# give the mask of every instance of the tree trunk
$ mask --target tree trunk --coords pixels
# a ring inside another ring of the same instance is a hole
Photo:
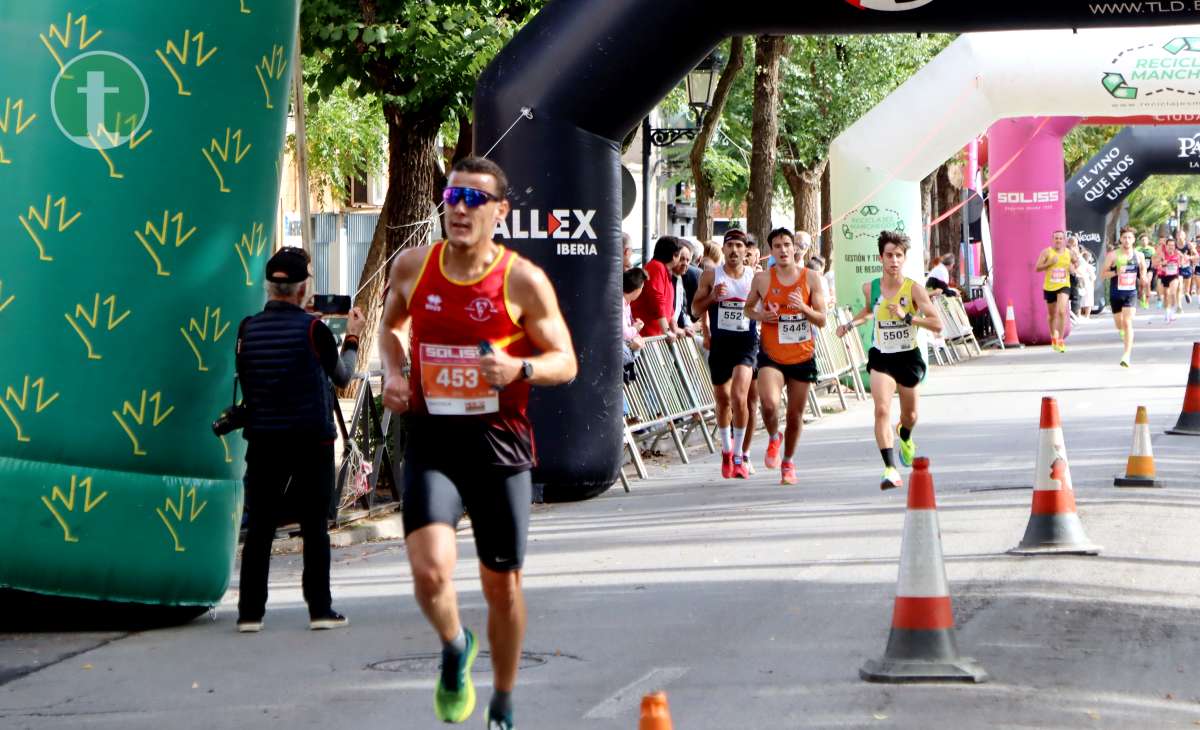
[[[939,246],[935,253],[930,253],[931,257],[935,255],[958,254],[959,243],[962,237],[962,219],[963,211],[959,210],[945,220],[938,224],[939,234]],[[957,205],[961,202],[961,191],[951,183],[948,173],[948,164],[943,164],[938,170],[937,199],[937,215],[940,216]]]
[[[703,244],[713,237],[712,227],[711,204],[714,194],[713,184],[703,167],[704,156],[716,127],[720,120],[734,80],[744,64],[744,36],[734,36],[731,40],[731,47],[728,61],[720,76],[714,93],[711,110],[706,114],[691,148],[689,161],[695,189],[696,203],[696,218],[694,222],[694,234]]]
[[[778,113],[780,60],[787,47],[787,37],[763,35],[755,38],[755,54],[754,102],[752,116],[752,152],[749,191],[747,196],[748,210],[748,232],[755,236],[762,251],[767,245],[767,235],[772,227],[772,210],[777,141],[779,134]]]
[[[936,181],[936,170],[924,178],[920,184],[922,232],[926,251],[935,251],[935,232],[928,227],[930,222],[933,218],[933,202],[932,197]]]
[[[360,289],[353,304],[362,309],[366,317],[366,326],[360,340],[360,370],[365,370],[377,331],[391,258],[400,249],[425,244],[430,230],[432,205],[435,183],[434,172],[438,165],[441,152],[438,148],[439,122],[435,119],[406,119],[393,107],[385,105],[384,114],[387,121],[389,142],[388,189],[359,283]],[[346,390],[347,396],[357,391],[357,383]]]
[[[804,231],[816,236],[820,230],[822,223],[821,206],[821,183],[828,160],[824,159],[810,167],[793,162],[784,163],[780,168],[787,183],[793,201],[794,219],[794,229],[797,233]]]
[[[832,210],[831,185],[831,176],[830,167],[827,163],[821,178],[821,220],[827,222],[833,221]],[[820,242],[822,256],[825,260],[827,271],[833,267],[833,257],[832,252],[834,233],[832,229],[823,231]]]

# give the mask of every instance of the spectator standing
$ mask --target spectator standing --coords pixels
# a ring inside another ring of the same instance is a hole
[[[679,239],[672,236],[663,236],[656,241],[652,260],[648,262],[644,268],[647,278],[643,293],[632,305],[634,317],[643,320],[645,324],[641,334],[645,337],[668,335],[675,336],[677,328],[673,323],[675,296],[671,270],[677,267],[683,250],[688,247]]]
[[[327,520],[334,487],[334,427],[332,383],[342,387],[350,382],[357,359],[358,340],[366,321],[358,308],[350,311],[346,339],[339,354],[334,336],[326,325],[301,307],[308,297],[309,257],[301,248],[285,247],[272,256],[266,264],[265,277],[268,299],[263,311],[242,321],[236,343],[236,368],[249,418],[242,433],[247,442],[245,484],[248,525],[241,562],[237,630],[243,634],[261,631],[267,598],[270,552],[286,494],[297,509],[303,544],[303,594],[310,616],[310,630],[331,629],[347,626],[347,619],[332,609],[330,586],[330,549]]]

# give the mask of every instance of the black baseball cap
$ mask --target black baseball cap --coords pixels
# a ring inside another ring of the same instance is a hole
[[[266,279],[271,282],[278,283],[296,283],[305,281],[310,275],[309,267],[310,259],[308,255],[301,247],[284,247],[275,253],[267,262],[265,272]]]

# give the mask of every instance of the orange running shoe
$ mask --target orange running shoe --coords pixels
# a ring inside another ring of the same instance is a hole
[[[775,469],[780,467],[781,460],[780,455],[780,450],[782,439],[782,434],[777,434],[770,439],[766,451],[764,459],[764,466],[768,469]]]
[[[744,462],[738,460],[733,465],[733,477],[739,479],[749,479],[749,473]]]
[[[733,478],[734,472],[733,452],[722,452],[722,458],[721,473],[723,478],[728,479]]]
[[[781,473],[781,485],[795,485],[799,482],[796,474],[794,464],[790,461],[782,462]]]

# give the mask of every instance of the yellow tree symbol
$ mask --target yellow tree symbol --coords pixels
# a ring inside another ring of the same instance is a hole
[[[50,220],[52,207],[58,208],[59,214],[56,229],[58,233],[62,233],[74,224],[81,215],[80,211],[67,219],[67,199],[65,195],[52,202],[52,195],[48,194],[42,212],[30,205],[28,212],[28,218],[19,214],[18,219],[37,247],[40,261],[53,261],[53,257],[47,255],[42,239],[34,229],[31,221],[44,232],[49,232],[51,224]]]
[[[160,248],[166,247],[169,227],[169,223],[173,222],[175,226],[173,241],[175,249],[181,247],[197,230],[195,226],[190,227],[185,233],[183,227],[184,215],[182,211],[176,213],[172,216],[168,210],[163,210],[162,225],[156,227],[154,221],[149,220],[145,222],[144,231],[134,231],[135,236],[156,264],[156,275],[161,276],[170,276],[170,271],[165,270],[161,258],[146,236],[150,236],[155,240]]]
[[[185,486],[179,486],[179,502],[172,501],[171,497],[165,498],[163,507],[156,507],[155,511],[166,526],[174,542],[174,552],[185,552],[186,548],[181,543],[176,526],[182,526],[185,521],[185,502],[190,499],[190,506],[186,518],[187,523],[194,523],[207,505],[207,500],[198,503],[195,485],[185,491]]]
[[[58,485],[53,485],[50,497],[40,496],[42,502],[55,518],[63,530],[65,542],[72,543],[79,542],[78,538],[73,535],[67,522],[55,506],[54,501],[59,501],[69,515],[75,512],[77,488],[82,488],[84,493],[81,505],[83,514],[89,513],[108,495],[107,491],[102,492],[93,499],[92,494],[93,485],[91,476],[79,481],[76,475],[72,475],[68,494],[64,493]]]
[[[45,378],[38,378],[31,382],[30,375],[25,375],[20,395],[11,385],[6,388],[3,400],[0,400],[0,408],[6,415],[15,428],[17,441],[22,443],[29,442],[30,438],[24,434],[20,423],[13,410],[14,405],[18,412],[25,413],[29,408],[29,396],[31,387],[36,393],[33,405],[35,414],[39,414],[59,398],[59,393],[52,394],[49,398],[45,398]]]
[[[226,463],[233,463],[232,453],[226,440],[226,438],[224,435],[220,437],[220,441],[223,447],[225,455],[224,459]]]
[[[127,136],[128,146],[131,151],[136,149],[152,133],[152,129],[146,130],[140,137],[136,134],[138,127],[138,115],[134,114],[124,117],[120,112],[117,112],[113,131],[108,130],[103,122],[98,123],[95,136],[89,131],[87,136],[89,140],[108,166],[110,178],[123,179],[124,174],[117,172],[114,162],[105,149],[119,147],[123,142],[123,137]],[[124,134],[127,126],[128,134]]]
[[[266,109],[273,109],[268,80],[275,81],[281,79],[286,70],[287,62],[283,46],[274,43],[269,56],[264,54],[255,69],[263,88],[266,99]]]
[[[219,191],[227,193],[231,190],[226,186],[222,169],[216,162],[213,155],[219,157],[223,163],[229,164],[230,154],[230,142],[234,141],[233,160],[232,164],[236,165],[240,163],[252,146],[251,144],[242,145],[243,130],[239,128],[235,131],[227,127],[224,144],[218,143],[216,136],[211,139],[209,148],[200,150],[207,160],[217,176],[219,184]]]
[[[78,50],[84,50],[101,35],[103,31],[97,31],[88,37],[88,19],[86,14],[73,19],[72,12],[67,12],[66,21],[61,32],[53,23],[49,25],[48,34],[39,34],[39,38],[57,63],[61,71],[65,65],[61,57],[54,47],[53,40],[64,50],[71,50],[72,44],[73,26],[78,26],[78,33],[76,37]],[[73,78],[69,75],[64,74],[63,78]]]
[[[7,135],[10,129],[10,124],[15,124],[12,128],[14,137],[22,134],[29,125],[37,116],[36,114],[24,115],[24,99],[18,99],[14,102],[10,97],[6,97],[4,112],[0,126],[0,133]],[[10,164],[11,160],[7,159],[2,146],[0,146],[0,164]],[[13,110],[17,111],[15,121],[10,118]]]
[[[239,242],[235,244],[235,251],[238,255],[245,273],[245,285],[251,288],[254,284],[251,265],[256,259],[262,258],[267,242],[264,232],[264,225],[260,223],[253,223],[249,231],[241,235]]]
[[[154,407],[150,422],[150,428],[158,428],[173,411],[175,406],[170,406],[164,411],[162,407],[162,392],[156,392],[151,396],[146,389],[142,389],[140,399],[140,405],[136,409],[130,401],[124,401],[121,412],[115,411],[111,412],[114,417],[131,441],[133,445],[133,455],[138,456],[144,456],[148,453],[141,448],[140,440],[126,419],[127,418],[140,427],[144,427],[146,423],[148,401],[153,403]]]
[[[188,65],[191,45],[195,44],[195,53],[191,58],[196,68],[202,67],[218,49],[216,46],[205,51],[205,35],[203,31],[192,35],[191,29],[185,29],[182,43],[177,47],[172,39],[167,40],[164,48],[160,50],[156,49],[155,54],[165,66],[176,82],[179,95],[190,96],[191,92],[185,89],[180,75],[168,56],[173,56],[181,67]]]
[[[239,0],[240,4],[240,12],[243,14],[249,14],[253,11],[246,7],[245,0]]]
[[[230,322],[222,322],[220,307],[212,308],[206,306],[204,314],[199,323],[195,317],[190,319],[187,328],[181,327],[180,331],[198,360],[198,370],[206,373],[208,370],[197,342],[204,343],[216,343],[225,335],[230,326]],[[212,325],[210,330],[210,320]]]
[[[15,295],[11,295],[6,298],[3,297],[3,283],[4,282],[0,281],[0,312],[3,312],[15,299]]]
[[[65,318],[87,347],[87,360],[99,360],[103,357],[95,352],[93,344],[80,323],[81,318],[88,328],[93,331],[104,324],[100,321],[101,299],[101,294],[96,292],[90,313],[81,302],[76,305],[74,317],[69,313],[64,313]],[[118,326],[131,314],[131,310],[126,310],[118,316],[116,312],[116,294],[103,298],[103,304],[108,307],[107,326],[107,331],[111,332]]]

